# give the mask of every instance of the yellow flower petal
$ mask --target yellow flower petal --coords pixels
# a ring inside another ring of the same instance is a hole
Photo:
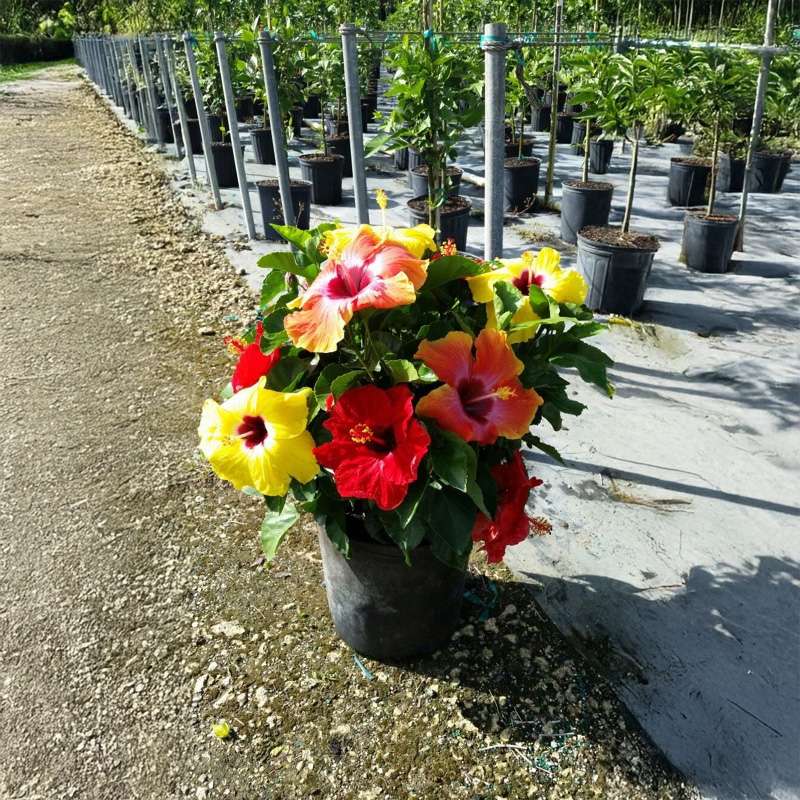
[[[588,291],[588,286],[583,276],[576,270],[571,268],[566,270],[561,270],[556,283],[547,291],[557,303],[570,303],[581,304],[585,301]]]
[[[435,235],[435,230],[426,224],[420,224],[412,228],[389,228],[389,232],[387,237],[388,241],[396,242],[406,248],[410,254],[417,258],[422,258],[426,251],[435,251],[438,249],[434,239]]]
[[[273,458],[285,468],[290,475],[301,483],[305,483],[313,479],[319,473],[319,466],[313,454],[315,443],[310,433],[304,431],[300,436],[287,440],[274,440],[269,449]]]
[[[214,735],[218,738],[223,739],[227,738],[231,734],[231,729],[229,723],[223,719],[217,723],[212,726],[212,731]]]
[[[255,414],[267,420],[271,436],[280,439],[286,439],[298,436],[305,431],[308,417],[308,408],[307,401],[312,392],[310,388],[306,387],[298,391],[287,393],[268,390],[264,390],[258,393]]]
[[[510,281],[512,276],[507,267],[501,267],[485,273],[475,276],[466,279],[475,302],[492,303],[494,296],[493,286],[499,281]]]

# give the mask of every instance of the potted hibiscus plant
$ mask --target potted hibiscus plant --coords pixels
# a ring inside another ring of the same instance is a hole
[[[579,414],[585,407],[568,397],[561,367],[575,367],[581,377],[612,393],[605,371],[611,360],[585,340],[603,329],[582,304],[587,287],[576,270],[560,268],[558,253],[548,248],[513,259],[486,263],[440,249],[428,224],[404,229],[323,224],[310,231],[275,226],[293,250],[265,255],[258,264],[267,269],[257,321],[234,346],[240,357],[220,401],[206,400],[199,428],[200,448],[217,475],[266,503],[260,542],[269,561],[303,511],[317,520],[329,608],[339,635],[358,652],[383,660],[407,659],[442,647],[458,624],[467,563],[474,543],[482,543],[489,561],[500,561],[507,546],[550,531],[549,523],[525,510],[531,490],[541,482],[526,471],[523,446],[537,447],[558,459],[558,452],[537,433],[544,422],[559,431],[562,413]]]

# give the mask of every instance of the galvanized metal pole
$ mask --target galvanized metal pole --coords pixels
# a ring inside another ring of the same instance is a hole
[[[135,101],[135,113],[134,117],[139,124],[143,126],[146,124],[147,117],[145,113],[144,106],[142,99],[140,75],[138,71],[133,44],[131,37],[126,37],[124,41],[128,56],[128,60],[133,80],[135,91],[134,97]]]
[[[261,56],[263,77],[267,99],[267,104],[273,143],[273,147],[283,215],[284,224],[290,226],[295,225],[295,216],[291,192],[291,185],[288,161],[288,157],[281,117],[274,63],[271,45],[271,35],[263,30],[258,37]]]
[[[164,93],[165,102],[172,131],[172,136],[178,159],[182,158],[182,150],[179,139],[176,133],[176,115],[172,97],[171,82],[168,71],[162,38],[156,34],[154,37],[155,48],[159,69],[159,75]]]
[[[201,87],[199,83],[196,61],[194,54],[192,37],[188,32],[183,34],[183,38],[187,61],[198,117],[208,179],[213,195],[216,210],[222,209],[222,204],[213,157],[211,132],[208,121]]]
[[[505,60],[507,44],[506,25],[501,23],[490,23],[485,25],[481,44],[485,61],[485,92],[484,149],[485,155],[484,224],[484,257],[487,261],[503,255],[504,193],[504,136],[505,114]]]
[[[194,156],[188,126],[188,117],[181,87],[177,77],[173,38],[165,35],[164,42],[168,71],[176,104],[180,128],[180,135],[183,142],[183,147],[191,180],[194,185],[197,181],[194,162]]]
[[[358,222],[369,224],[368,200],[364,156],[363,136],[356,34],[356,27],[351,23],[343,23],[339,29],[342,39],[342,45],[350,146],[353,177],[353,184]]]
[[[214,41],[216,49],[227,116],[236,173],[240,191],[244,219],[249,239],[254,240],[256,236],[243,153],[239,135],[235,104],[235,98],[232,86],[226,47],[225,36],[222,32],[217,31],[214,35]]]
[[[152,72],[150,67],[149,50],[149,38],[140,36],[139,41],[142,59],[142,63],[150,109],[150,113],[154,137],[159,147],[163,147],[164,143],[164,139],[158,119],[158,102]]]
[[[761,58],[761,63],[758,77],[751,130],[746,160],[739,214],[739,221],[735,246],[735,250],[744,251],[744,232],[753,154],[759,143],[764,106],[771,62],[773,56],[771,50],[763,50]],[[773,44],[777,4],[776,0],[769,0],[764,39],[764,48],[770,48]]]
[[[125,68],[124,57],[119,40],[112,40],[113,49],[115,53],[117,61],[117,68],[119,73],[125,110],[129,118],[133,118],[133,99]]]
[[[554,52],[551,97],[550,137],[548,147],[548,164],[547,168],[544,198],[544,203],[547,207],[552,199],[553,188],[554,168],[556,152],[556,137],[558,110],[558,101],[560,85],[559,77],[560,67],[560,36],[563,12],[563,0],[557,0],[555,13],[554,36]]]

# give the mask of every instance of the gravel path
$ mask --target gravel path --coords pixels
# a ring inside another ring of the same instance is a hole
[[[470,581],[475,612],[449,652],[404,669],[357,663],[331,631],[320,581],[319,560],[310,530],[294,531],[292,545],[271,571],[258,565],[256,536],[261,505],[217,482],[195,455],[197,415],[203,398],[216,390],[230,366],[219,336],[242,325],[253,302],[214,242],[199,232],[170,195],[156,160],[119,128],[103,105],[68,72],[13,85],[0,98],[0,377],[4,391],[0,417],[0,798],[208,798],[479,798],[567,797],[683,798],[692,795],[637,731],[602,679],[578,659],[536,610],[528,593],[502,570],[475,572]],[[213,738],[211,724],[224,716],[234,730],[227,742]]]

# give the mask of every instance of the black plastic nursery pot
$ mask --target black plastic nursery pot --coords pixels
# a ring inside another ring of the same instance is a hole
[[[507,140],[504,145],[505,149],[505,159],[519,157],[520,149],[520,145],[519,141],[509,141]],[[535,139],[532,137],[525,137],[522,142],[521,151],[521,157],[528,157],[532,156]]]
[[[378,107],[378,91],[369,91],[364,96],[364,102],[366,106],[367,112],[366,116],[368,121],[370,122],[374,121],[374,115],[376,114]]]
[[[428,169],[427,165],[421,165],[408,172],[411,192],[414,197],[428,194]],[[447,166],[447,174],[450,185],[447,193],[451,196],[459,194],[463,171],[459,168],[455,166]]]
[[[409,157],[408,148],[402,148],[394,152],[394,165],[397,170],[404,171],[408,169],[408,165]]]
[[[728,271],[734,248],[738,224],[738,217],[730,215],[715,215],[709,216],[702,212],[690,212],[686,214],[684,230],[683,251],[687,266],[694,270],[707,273],[724,273]]]
[[[254,116],[254,96],[244,96],[236,100],[235,108],[237,119],[241,122],[245,122]]]
[[[574,118],[570,113],[563,112],[558,114],[556,125],[556,140],[558,144],[570,144],[572,141],[572,136],[574,124]]]
[[[344,158],[336,154],[311,153],[300,156],[299,160],[303,179],[311,183],[311,202],[320,205],[339,205],[342,200],[342,174]]]
[[[231,143],[213,142],[212,147],[213,160],[219,188],[230,188],[239,186],[236,172],[233,147]],[[242,145],[242,153],[244,149]]]
[[[717,176],[716,186],[719,191],[728,192],[740,192],[743,190],[746,160],[733,158],[728,154],[722,154],[720,158]]]
[[[279,234],[271,227],[272,224],[285,225],[282,202],[277,179],[268,179],[256,183],[260,201],[262,220],[266,239],[273,241],[283,241]],[[294,226],[304,230],[308,230],[310,221],[310,210],[312,187],[310,181],[300,180],[290,180],[290,190],[295,220]]]
[[[565,88],[560,88],[558,92],[557,101],[557,112],[561,112],[565,110],[565,106],[567,101],[567,92]],[[544,105],[552,106],[552,91],[547,91],[544,96]]]
[[[303,113],[304,117],[315,119],[319,118],[321,113],[321,107],[320,98],[316,95],[311,95],[304,101],[303,108]]]
[[[571,142],[577,154],[583,155],[586,131],[586,121],[576,119],[573,124]],[[590,136],[595,136],[600,134],[601,130],[595,126],[591,127]]]
[[[753,152],[752,161],[752,168],[749,185],[749,190],[753,192],[766,193],[775,193],[779,191],[779,180],[781,185],[785,173],[781,174],[783,168],[784,154],[766,151]]]
[[[423,158],[421,153],[412,148],[407,148],[407,169],[412,170],[424,163]]]
[[[254,160],[260,164],[276,164],[275,157],[272,133],[270,128],[259,128],[251,131],[251,139],[254,155]]]
[[[564,241],[573,244],[577,242],[578,234],[584,227],[591,226],[603,227],[608,225],[613,189],[612,183],[572,180],[563,182],[560,209],[560,238]]]
[[[330,118],[326,118],[325,128],[328,136],[345,136],[349,135],[349,121],[345,118],[337,121],[336,119]]]
[[[534,129],[539,132],[549,132],[551,119],[551,107],[547,105],[539,108],[535,116]]]
[[[787,151],[783,153],[783,157],[776,186],[776,191],[780,192],[785,178],[791,169],[791,161],[793,153],[792,151]]]
[[[339,155],[343,157],[343,177],[352,177],[352,163],[350,147],[350,140],[348,135],[341,135],[339,136],[332,136],[327,139],[328,150],[333,154]]]
[[[174,133],[169,112],[166,107],[159,107],[157,111],[157,120],[162,140],[166,143],[174,143]]]
[[[673,206],[681,206],[686,207],[703,205],[706,195],[706,190],[712,167],[710,160],[692,157],[672,157],[670,164],[669,179],[667,192],[668,202]]]
[[[593,139],[590,141],[589,158],[589,168],[592,173],[597,174],[607,174],[613,152],[614,142],[610,139]]]
[[[193,154],[200,154],[204,152],[199,119],[195,118],[188,118],[187,121],[190,141]],[[221,124],[220,116],[208,114],[208,120],[212,142],[221,142],[222,136],[220,128]]]
[[[319,536],[326,593],[331,616],[338,635],[359,654],[381,661],[396,662],[432,653],[446,645],[458,626],[465,585],[465,573],[444,564],[434,556],[430,547],[424,544],[414,549],[411,554],[411,567],[406,564],[398,547],[373,541],[364,541],[351,537],[349,558],[343,557],[333,545],[324,531],[320,529]]]
[[[466,243],[471,203],[467,198],[459,195],[450,197],[440,208],[440,228],[437,234],[437,240],[440,244],[452,239],[459,251],[466,249]],[[427,194],[407,201],[412,226],[423,223],[427,224],[429,219]]]
[[[372,111],[368,100],[362,99],[360,104],[361,106],[361,112],[362,132],[366,134],[369,130],[369,124],[372,118]]]
[[[295,106],[291,108],[291,122],[293,134],[296,138],[301,136],[301,130],[304,123],[303,112],[303,106]]]
[[[635,313],[642,305],[648,279],[659,243],[655,237],[633,232],[622,234],[620,229],[615,227],[586,227],[578,234],[577,267],[588,283],[589,289],[586,304],[590,309],[629,316]]]
[[[532,210],[535,206],[537,197],[540,166],[540,160],[536,158],[512,158],[504,159],[504,184],[505,210],[519,213]]]

